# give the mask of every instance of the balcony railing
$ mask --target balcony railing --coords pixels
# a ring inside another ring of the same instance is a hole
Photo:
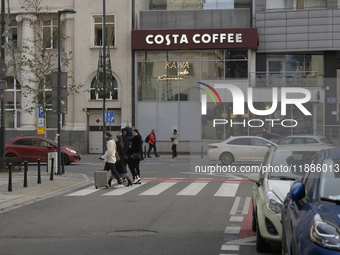
[[[249,86],[252,87],[319,87],[323,86],[323,75],[318,75],[318,71],[307,71],[303,72],[299,71],[293,72],[288,71],[286,72],[249,72]]]

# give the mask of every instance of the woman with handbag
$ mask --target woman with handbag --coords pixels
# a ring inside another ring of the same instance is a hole
[[[176,129],[173,130],[173,135],[171,136],[172,146],[172,158],[176,158],[177,157],[177,153],[178,137],[178,133]]]
[[[115,177],[118,181],[118,185],[115,185],[114,188],[119,188],[124,187],[122,183],[122,180],[119,175],[116,169],[115,162],[116,164],[116,145],[113,139],[113,134],[109,131],[105,132],[105,137],[107,142],[105,154],[100,158],[105,160],[105,163],[104,170],[109,171],[111,171],[111,175],[107,185],[111,186],[112,179]]]
[[[139,135],[139,131],[136,129],[134,130],[133,131],[133,137],[131,141],[131,145],[129,147],[129,153],[131,156],[131,161],[129,165],[131,172],[133,176],[133,184],[141,184],[140,177],[140,170],[139,166],[141,158],[141,139]]]
[[[126,165],[124,161],[124,159],[126,156],[124,149],[124,145],[122,136],[121,135],[117,135],[115,140],[117,149],[116,152],[116,159],[117,157],[116,164],[116,168],[118,173],[120,174],[121,178],[126,179],[126,181],[129,183],[125,186],[132,186],[132,183],[129,177],[126,169]]]

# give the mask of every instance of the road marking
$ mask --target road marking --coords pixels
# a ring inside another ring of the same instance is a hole
[[[249,208],[250,203],[251,199],[252,198],[248,197],[246,199],[242,213],[244,215],[248,214]]]
[[[239,251],[239,245],[230,245],[224,244],[223,246],[222,244],[221,250],[238,251]]]
[[[236,197],[232,208],[230,212],[231,215],[235,215],[237,211],[240,201],[241,197]]]
[[[244,239],[239,239],[227,242],[223,245],[222,244],[222,248],[225,244],[225,246],[232,245],[238,245],[236,246],[243,245],[255,245],[257,244],[253,242],[256,241],[256,236],[250,236],[252,237],[242,238]]]
[[[85,189],[79,191],[66,195],[67,196],[85,196],[100,190],[101,189],[97,189],[93,186],[92,186],[90,187],[89,187]]]
[[[240,232],[241,227],[226,227],[225,231],[224,232],[224,233],[229,234],[239,234]]]
[[[233,222],[242,222],[243,220],[243,216],[231,216],[230,221]]]
[[[136,185],[134,185],[130,187],[128,187],[116,189],[104,194],[101,195],[103,196],[117,196],[122,195],[138,188],[142,186],[146,183],[148,182],[143,182],[143,183]]]
[[[191,196],[194,196],[198,194],[208,183],[206,182],[204,183],[192,183],[189,185],[184,189],[175,195]]]
[[[237,191],[239,184],[231,183],[223,183],[220,188],[216,193],[214,196],[223,197],[234,197]]]
[[[140,194],[138,195],[158,195],[164,191],[177,183],[178,182],[162,182],[164,183],[159,183],[159,184],[155,186]]]

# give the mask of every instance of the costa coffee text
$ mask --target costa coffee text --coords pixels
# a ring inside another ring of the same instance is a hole
[[[237,43],[242,43],[242,33],[218,33],[210,34],[206,33],[204,34],[195,34],[191,37],[189,37],[185,34],[170,34],[164,35],[160,34],[156,35],[147,35],[145,39],[147,44],[151,45],[156,44],[160,45],[165,43],[166,46],[172,45],[183,44],[187,44],[191,43],[198,44],[204,43],[202,44],[217,43],[222,44],[226,43],[230,44]]]

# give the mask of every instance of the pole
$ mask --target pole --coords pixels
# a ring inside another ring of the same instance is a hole
[[[60,109],[61,109],[60,105],[61,95],[61,84],[60,80],[61,70],[60,60],[61,46],[60,47],[61,41],[61,30],[60,23],[61,11],[58,11],[58,144],[57,163],[57,169],[58,175],[61,174],[61,117],[61,113]]]
[[[8,167],[9,167],[9,176],[8,187],[8,191],[11,192],[12,192],[12,163],[10,163]]]
[[[0,158],[4,158],[5,154],[5,116],[4,97],[4,89],[2,94],[1,92],[1,99],[0,97],[1,103],[1,121],[0,140]],[[1,0],[1,45],[2,46],[4,45],[5,41],[5,39],[3,35],[4,34],[5,22],[5,0]],[[5,60],[4,52],[4,48],[2,47],[1,46],[1,58],[3,60]]]
[[[37,183],[40,184],[41,184],[41,174],[40,163],[40,159],[38,159],[38,176]]]
[[[103,155],[105,152],[106,143],[105,136],[106,129],[105,120],[105,113],[106,95],[106,28],[105,7],[105,0],[103,0],[103,22],[102,27],[103,33],[102,31],[103,50],[103,93],[103,138],[102,136],[103,142]]]

